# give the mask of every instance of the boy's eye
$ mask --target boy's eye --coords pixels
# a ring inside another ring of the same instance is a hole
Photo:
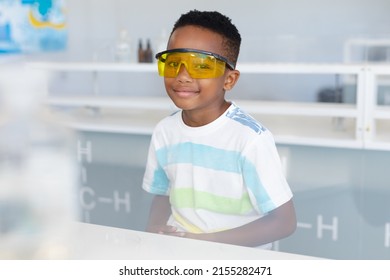
[[[177,68],[179,66],[179,62],[175,61],[170,61],[165,64],[168,65],[170,67]]]
[[[196,63],[195,68],[201,70],[206,70],[211,68],[209,64],[203,63],[201,64],[197,64]]]

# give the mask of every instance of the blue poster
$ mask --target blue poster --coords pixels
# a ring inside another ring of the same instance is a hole
[[[0,55],[12,53],[29,53],[51,51],[59,51],[66,49],[67,37],[65,5],[65,0],[0,0]]]

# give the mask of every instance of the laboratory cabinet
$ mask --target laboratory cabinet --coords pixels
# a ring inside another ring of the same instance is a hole
[[[275,250],[312,256],[337,259],[390,259],[390,66],[383,65],[309,64],[270,64],[242,63],[237,66],[242,76],[238,85],[228,97],[259,120],[273,132],[287,179],[293,191],[298,221],[297,231],[293,235],[274,244]],[[135,85],[159,87],[163,90],[163,85],[156,73],[156,66],[151,64],[89,63],[35,63],[28,66],[48,70],[52,75],[48,85],[50,93],[46,102],[65,124],[76,130],[78,135],[76,146],[80,169],[79,203],[82,210],[81,221],[136,230],[144,230],[152,197],[141,189],[142,180],[150,138],[154,126],[159,120],[177,109],[165,95],[163,91],[150,93],[138,92]],[[128,92],[118,92],[110,88],[111,81],[122,75],[122,80],[113,85],[132,85]]]

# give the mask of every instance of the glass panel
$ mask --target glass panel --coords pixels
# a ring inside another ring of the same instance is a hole
[[[319,102],[347,103],[356,104],[356,98],[357,79],[356,75],[322,74],[304,74],[306,73],[288,74],[278,73],[276,74],[242,73],[236,86],[231,93],[227,96],[232,99],[253,99],[279,101],[306,102]]]
[[[377,105],[379,105],[390,106],[390,75],[379,75],[377,78]]]
[[[79,191],[81,219],[84,222],[143,231],[145,229],[152,196],[141,189],[142,181],[145,168],[146,158],[150,137],[149,136],[109,133],[89,132],[81,132],[77,141],[77,152],[79,156],[81,181]]]
[[[283,251],[333,259],[390,259],[390,221],[389,217],[390,209],[390,174],[389,170],[390,162],[390,153],[365,150],[317,148],[290,146],[288,156],[288,179],[295,195],[295,204],[298,220],[298,227],[296,232],[291,236],[279,242],[278,249]]]

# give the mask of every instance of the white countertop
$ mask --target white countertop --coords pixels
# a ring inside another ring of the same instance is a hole
[[[142,260],[224,260],[241,260],[245,259],[250,260],[262,259],[273,260],[298,260],[317,259],[312,257],[306,256],[252,248],[196,240],[162,235],[130,230],[97,225],[84,223],[76,223],[73,228],[69,242],[69,258],[78,260],[82,259],[95,260],[121,260],[125,259]]]

